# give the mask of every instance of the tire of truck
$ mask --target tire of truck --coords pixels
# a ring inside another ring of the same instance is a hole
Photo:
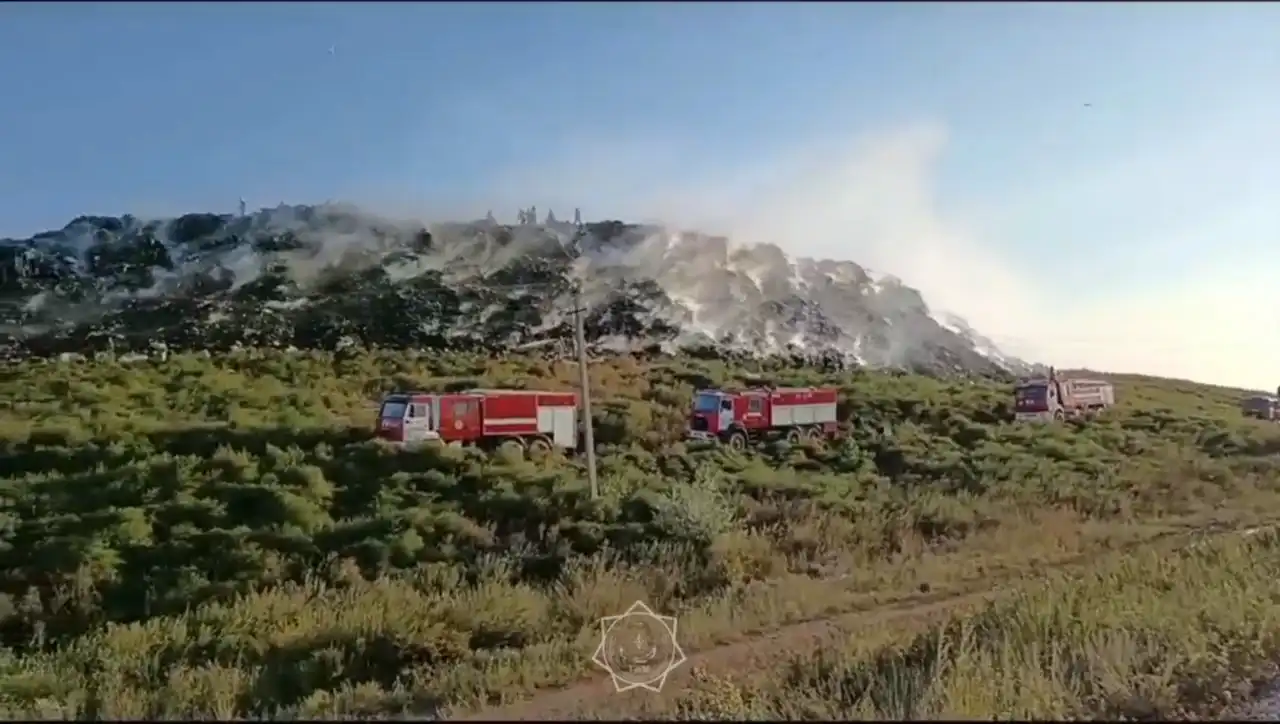
[[[725,443],[731,450],[738,451],[744,451],[747,446],[747,440],[745,434],[739,431],[736,431],[729,434],[725,439]]]
[[[818,426],[808,428],[805,432],[807,439],[815,446],[820,447],[825,446],[827,440],[825,432],[822,427]]]
[[[787,443],[794,446],[800,444],[804,436],[799,428],[793,428],[788,430],[785,438]]]
[[[554,447],[549,439],[540,436],[530,439],[527,444],[527,451],[530,458],[535,459],[540,459],[552,453]]]
[[[1065,419],[1065,414],[1063,410],[1056,410],[1053,415],[1053,422],[1063,422]]]
[[[498,451],[523,458],[526,451],[526,447],[524,441],[519,438],[508,438],[501,441],[497,446]]]

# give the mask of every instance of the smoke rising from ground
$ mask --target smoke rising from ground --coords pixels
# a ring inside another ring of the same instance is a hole
[[[581,206],[589,217],[646,220],[728,236],[734,244],[775,243],[792,256],[854,261],[876,272],[892,274],[921,291],[931,308],[959,314],[1006,352],[1025,359],[1072,367],[1173,376],[1220,383],[1272,388],[1280,381],[1280,338],[1270,332],[1280,320],[1276,305],[1263,302],[1259,291],[1271,288],[1270,273],[1231,265],[1203,269],[1195,278],[1128,286],[1081,284],[1079,293],[1056,299],[1043,281],[1053,269],[1022,268],[1002,256],[988,230],[971,226],[942,210],[935,185],[937,166],[950,141],[946,129],[936,124],[919,124],[846,139],[822,139],[728,167],[696,170],[681,161],[688,149],[650,142],[616,145],[594,142],[565,150],[542,165],[509,169],[498,175],[484,203],[495,210],[530,205],[562,211]],[[1061,223],[1050,215],[1043,224]]]
[[[1266,388],[1274,388],[1280,344],[1271,332],[1280,318],[1266,293],[1272,283],[1265,265],[1220,264],[1204,268],[1193,278],[1128,285],[1081,285],[1078,294],[1054,298],[1045,281],[1052,269],[1021,268],[999,252],[992,230],[965,223],[941,204],[934,180],[951,138],[939,124],[919,124],[851,138],[820,139],[729,166],[701,167],[688,162],[689,148],[650,141],[628,145],[598,141],[569,148],[540,164],[500,170],[478,198],[437,198],[425,203],[384,193],[357,195],[357,207],[334,205],[308,210],[283,207],[232,224],[262,224],[293,233],[309,248],[267,256],[246,248],[175,259],[184,268],[220,266],[240,285],[252,282],[273,262],[286,264],[301,287],[310,287],[327,267],[358,268],[381,262],[391,233],[406,234],[423,222],[478,219],[491,209],[502,222],[513,223],[516,209],[536,204],[541,218],[551,209],[565,220],[579,207],[590,220],[609,218],[662,223],[642,243],[624,246],[589,244],[577,268],[593,298],[623,279],[654,278],[673,296],[695,307],[712,328],[744,324],[741,279],[748,277],[766,298],[781,294],[797,274],[771,244],[793,257],[857,262],[883,291],[889,274],[920,290],[936,317],[957,313],[1004,351],[1026,360],[1111,371],[1131,371]],[[393,280],[447,268],[455,281],[515,262],[531,252],[547,253],[553,240],[518,227],[510,244],[441,243],[428,255],[386,267]],[[920,303],[904,290],[879,293],[877,311],[890,315]],[[887,355],[914,344],[917,329],[896,324],[885,342]],[[812,277],[857,275],[854,265],[799,263]],[[154,288],[137,293],[141,298],[166,292],[181,282],[182,274],[159,274]],[[102,310],[61,308],[64,323]],[[1016,201],[1036,214],[1033,190]],[[1116,194],[1123,187],[1112,168],[1106,178]],[[1190,230],[1178,248],[1204,242]],[[739,282],[711,272],[727,268],[739,273]],[[841,309],[840,298],[827,298],[824,309]],[[704,232],[700,237],[680,236],[679,228]],[[1047,213],[1042,222],[1050,226],[1061,220]]]

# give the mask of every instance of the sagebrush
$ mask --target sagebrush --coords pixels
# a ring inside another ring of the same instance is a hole
[[[1268,520],[1280,507],[1277,480],[1280,427],[1239,417],[1236,390],[1134,377],[1117,377],[1121,404],[1097,420],[1056,426],[1012,425],[1009,387],[992,382],[858,371],[841,373],[688,359],[599,359],[592,370],[602,496],[592,500],[578,459],[519,460],[451,448],[402,451],[370,439],[374,402],[388,389],[456,390],[473,386],[571,389],[577,375],[571,363],[372,351],[341,354],[251,350],[221,356],[183,355],[142,362],[29,363],[0,371],[0,640],[5,646],[0,703],[6,716],[99,717],[411,714],[508,702],[540,687],[569,683],[590,669],[592,620],[622,610],[638,598],[677,616],[691,649],[834,612],[1036,573],[1056,561],[1142,539],[1173,527]],[[759,383],[837,385],[844,441],[820,447],[776,445],[746,454],[687,450],[681,439],[691,393],[697,387]]]

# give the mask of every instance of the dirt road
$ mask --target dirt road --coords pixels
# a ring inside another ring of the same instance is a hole
[[[993,599],[1005,592],[1013,576],[975,583],[975,590],[919,595],[897,602],[817,620],[794,624],[741,641],[689,653],[688,660],[667,679],[663,692],[680,691],[689,685],[692,672],[698,669],[713,672],[745,671],[785,659],[787,655],[813,648],[830,638],[848,635],[851,629],[937,615]],[[461,721],[498,720],[546,720],[579,718],[588,713],[594,718],[627,717],[643,707],[645,699],[665,695],[638,689],[618,694],[609,676],[598,676],[561,689],[542,691],[529,699],[509,705],[458,713],[445,718]],[[1087,567],[1109,556],[1120,555],[1146,547],[1174,549],[1202,539],[1255,532],[1259,527],[1233,528],[1220,523],[1202,527],[1170,530],[1116,549],[1092,552],[1063,561],[1046,569],[1059,571]]]

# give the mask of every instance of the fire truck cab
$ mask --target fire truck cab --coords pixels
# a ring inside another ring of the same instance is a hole
[[[380,404],[376,436],[394,443],[410,445],[438,441],[448,444],[495,448],[503,445],[544,452],[555,448],[570,450],[578,447],[577,397],[575,393],[516,390],[485,390],[477,389],[458,393],[440,394],[421,392],[396,393],[386,396]]]
[[[436,411],[439,406],[438,398],[424,393],[389,394],[382,402],[379,410],[377,436],[388,441],[408,444],[441,439],[437,423],[439,416]]]
[[[690,440],[706,442],[721,442],[735,449],[744,449],[748,444],[781,438],[793,443],[809,440],[821,440],[834,437],[838,431],[837,418],[837,391],[830,388],[751,388],[737,391],[700,390],[695,393],[687,435]]]

